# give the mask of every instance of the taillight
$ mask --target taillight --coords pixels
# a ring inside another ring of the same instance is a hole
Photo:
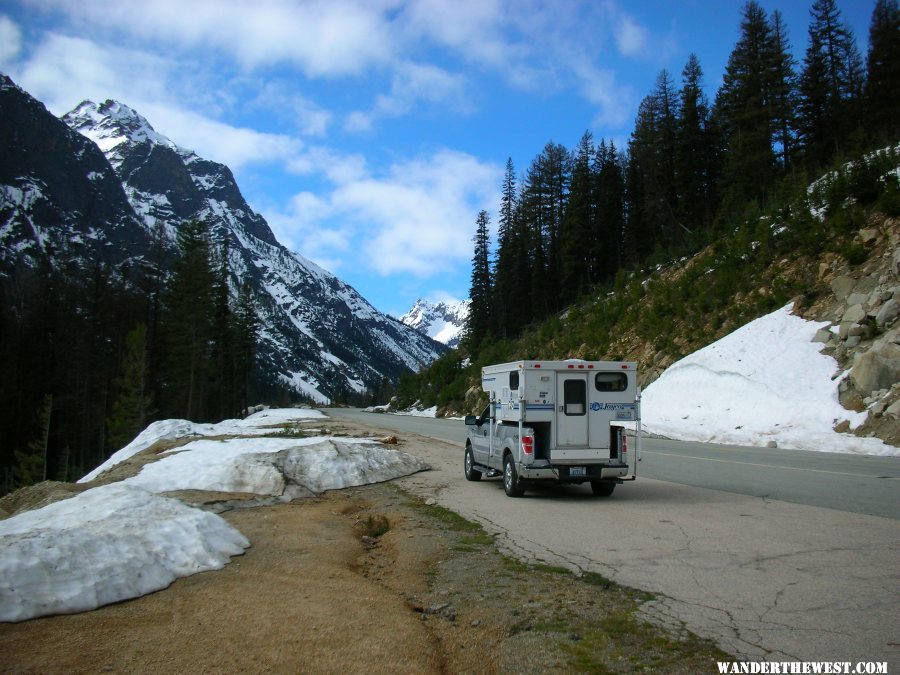
[[[623,455],[628,452],[627,441],[627,437],[623,432],[622,437],[622,453]]]
[[[521,442],[522,452],[527,455],[533,455],[534,449],[534,436],[522,436]]]

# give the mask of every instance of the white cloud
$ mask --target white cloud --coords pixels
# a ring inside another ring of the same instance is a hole
[[[214,48],[234,57],[247,69],[283,62],[295,63],[310,77],[360,74],[373,65],[386,62],[392,53],[393,33],[385,13],[396,3],[373,0],[314,0],[306,2],[294,2],[290,0],[190,0],[147,0],[137,3],[102,0],[40,0],[41,8],[53,7],[66,13],[73,22],[82,27],[92,26],[118,30],[148,42],[191,48]]]
[[[18,26],[12,20],[5,16],[0,16],[0,67],[7,69],[8,65],[17,57],[21,48],[21,32]]]
[[[366,252],[368,265],[380,274],[411,273],[421,277],[432,277],[471,257],[471,238],[476,211],[496,205],[502,169],[498,166],[487,164],[468,154],[443,150],[430,157],[394,165],[386,177],[357,180],[338,186],[330,198],[335,211],[356,223]]]
[[[395,66],[389,93],[377,96],[372,110],[368,112],[354,111],[345,118],[345,130],[349,132],[370,132],[376,120],[386,118],[406,116],[421,100],[433,104],[442,103],[457,111],[466,111],[471,109],[467,99],[466,88],[466,78],[460,75],[451,73],[435,65],[406,62]]]
[[[334,183],[333,189],[316,194],[306,191],[298,193],[283,206],[264,211],[264,215],[281,241],[330,270],[351,266],[356,270],[369,269],[382,276],[410,273],[421,278],[437,276],[470,259],[476,214],[481,209],[492,209],[497,203],[503,167],[486,163],[466,153],[442,150],[428,156],[396,163],[383,175],[369,175],[356,156],[343,156],[333,150],[317,149],[307,157],[330,157],[336,166],[345,166],[344,170],[331,170],[328,176]],[[311,173],[316,165],[311,160],[307,167]]]
[[[646,28],[637,24],[632,18],[626,15],[622,15],[619,20],[615,37],[620,53],[625,56],[632,57],[641,56],[645,54],[649,40],[649,33]]]

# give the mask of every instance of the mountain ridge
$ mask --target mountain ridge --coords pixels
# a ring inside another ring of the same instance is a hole
[[[208,223],[214,245],[227,243],[232,298],[243,283],[250,283],[260,322],[257,364],[264,380],[320,403],[353,395],[363,395],[406,372],[418,370],[445,350],[444,346],[377,310],[350,285],[279,243],[264,218],[246,203],[230,169],[175,144],[132,108],[110,99],[101,104],[84,101],[60,120],[5,75],[0,82],[0,111],[8,122],[0,133],[0,145],[6,158],[0,164],[0,234],[8,267],[69,259],[85,264],[98,258],[116,268],[127,262],[146,266],[151,239],[159,233],[168,261],[177,255],[176,234],[180,224],[197,218]]]

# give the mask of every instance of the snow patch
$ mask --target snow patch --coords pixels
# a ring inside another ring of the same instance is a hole
[[[720,340],[676,362],[644,391],[641,402],[643,425],[647,431],[676,439],[756,446],[764,446],[773,440],[781,447],[807,450],[879,455],[900,455],[900,450],[875,438],[865,438],[834,432],[832,427],[846,419],[854,429],[865,421],[866,413],[857,413],[843,409],[838,400],[839,378],[832,379],[838,368],[835,359],[819,352],[821,346],[811,341],[817,330],[831,324],[808,321],[793,315],[791,304],[748,324]]]

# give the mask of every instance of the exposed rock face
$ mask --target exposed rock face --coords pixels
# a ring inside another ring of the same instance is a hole
[[[827,352],[833,354],[841,366],[843,379],[840,385],[840,402],[849,409],[870,411],[868,420],[856,433],[878,436],[889,443],[900,444],[900,324],[900,220],[884,219],[874,223],[860,232],[860,240],[870,252],[869,260],[852,269],[836,259],[822,268],[820,276],[834,295],[807,316],[819,320],[830,320],[833,326],[818,331],[813,341],[823,343]]]

